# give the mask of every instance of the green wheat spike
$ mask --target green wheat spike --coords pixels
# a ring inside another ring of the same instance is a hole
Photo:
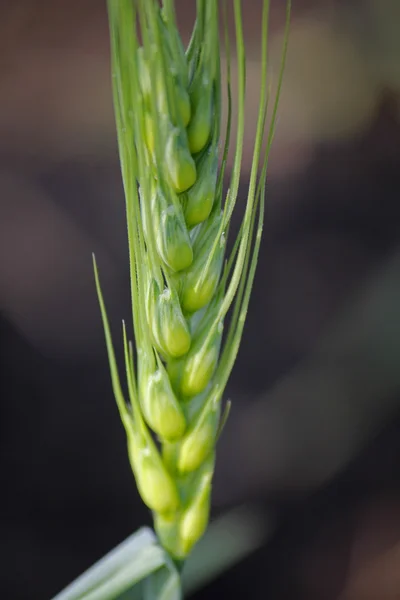
[[[217,440],[228,415],[230,403],[222,409],[223,394],[238,353],[257,263],[263,225],[267,161],[276,125],[277,110],[287,46],[287,28],[281,68],[268,136],[264,136],[268,104],[267,77],[267,55],[269,2],[265,0],[261,20],[262,47],[260,101],[249,188],[242,223],[229,256],[225,255],[230,222],[236,207],[242,161],[245,118],[246,65],[241,0],[233,0],[237,71],[237,97],[232,99],[230,49],[225,9],[221,17],[217,0],[197,0],[195,22],[189,46],[185,50],[177,25],[174,1],[138,0],[108,0],[114,102],[122,176],[124,185],[129,249],[134,345],[129,344],[125,325],[123,331],[129,403],[124,402],[96,266],[95,274],[108,351],[114,393],[127,435],[129,457],[140,495],[153,514],[155,529],[161,543],[175,561],[184,561],[207,528]],[[222,182],[231,143],[232,103],[237,107],[236,140],[228,194],[224,198]],[[220,21],[224,26],[227,61],[227,88],[223,90],[220,57]],[[223,132],[221,109],[225,90],[228,101],[227,127]],[[229,328],[222,337],[227,312],[232,311]],[[287,2],[287,26],[291,9]]]

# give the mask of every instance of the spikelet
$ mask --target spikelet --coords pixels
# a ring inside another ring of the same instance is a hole
[[[114,392],[128,439],[128,452],[140,495],[153,514],[155,528],[161,542],[174,559],[184,560],[206,529],[209,518],[211,488],[217,440],[228,413],[222,413],[222,397],[239,348],[259,251],[263,219],[267,159],[274,129],[283,68],[282,64],[265,158],[261,158],[267,106],[266,65],[266,45],[269,3],[265,1],[262,17],[262,53],[260,103],[250,182],[242,223],[229,255],[226,254],[230,222],[237,200],[244,133],[245,58],[240,0],[233,0],[237,55],[237,134],[229,192],[223,197],[223,181],[230,140],[231,108],[229,103],[227,127],[223,135],[221,112],[223,90],[220,64],[219,3],[211,0],[197,0],[197,15],[189,46],[185,50],[177,26],[173,0],[165,0],[161,6],[157,0],[108,0],[111,29],[114,103],[127,211],[133,322],[136,351],[128,345],[124,328],[125,359],[130,403],[126,406],[122,397],[105,309],[96,270],[96,281],[107,341]],[[227,96],[231,97],[229,51],[229,38],[225,21],[227,68]],[[224,332],[225,316],[231,310],[228,330]]]

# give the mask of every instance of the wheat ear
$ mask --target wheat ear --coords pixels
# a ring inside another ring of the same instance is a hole
[[[229,404],[222,408],[223,394],[239,349],[258,257],[263,224],[267,161],[274,133],[286,50],[287,34],[268,136],[264,135],[268,104],[267,77],[267,45],[269,2],[265,1],[261,20],[262,44],[260,103],[249,188],[240,229],[227,256],[226,243],[238,193],[244,135],[245,87],[245,57],[240,0],[233,0],[237,64],[236,139],[229,191],[224,197],[223,182],[231,138],[232,98],[230,79],[230,47],[224,15],[228,117],[226,127],[222,127],[221,108],[223,93],[220,59],[220,13],[217,0],[196,0],[196,19],[190,43],[185,50],[178,29],[173,0],[165,0],[161,7],[156,0],[108,0],[111,40],[112,76],[121,168],[125,194],[130,260],[134,345],[129,343],[124,325],[123,334],[129,403],[122,392],[95,260],[96,281],[105,332],[114,393],[127,436],[129,457],[140,495],[153,514],[155,529],[162,544],[175,560],[184,560],[207,527],[217,439],[228,416]],[[231,314],[228,331],[222,331],[229,310]],[[287,25],[291,6],[287,4]]]

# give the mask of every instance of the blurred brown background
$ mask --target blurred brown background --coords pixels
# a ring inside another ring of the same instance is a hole
[[[271,157],[264,245],[241,352],[227,394],[235,404],[220,444],[214,510],[249,500],[277,509],[282,518],[274,538],[253,559],[209,588],[206,594],[227,594],[245,580],[254,598],[325,600],[400,599],[399,425],[400,421],[400,255],[400,3],[396,0],[293,0],[291,38],[277,133]],[[11,600],[46,599],[150,517],[138,499],[126,457],[124,437],[111,392],[103,338],[92,274],[91,251],[96,253],[113,328],[118,335],[120,319],[129,317],[129,287],[124,214],[110,87],[109,44],[105,2],[94,0],[1,0],[0,5],[0,451],[1,493],[0,596]],[[246,143],[241,193],[245,194],[255,128],[259,74],[259,29],[261,0],[245,0],[243,13],[249,60]],[[284,1],[271,0],[270,85],[276,84],[284,18]],[[176,1],[185,40],[194,14],[194,0]]]

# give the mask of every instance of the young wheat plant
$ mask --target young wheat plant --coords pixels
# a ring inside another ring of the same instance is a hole
[[[222,406],[224,390],[238,354],[258,258],[263,224],[267,161],[274,133],[286,48],[286,34],[268,135],[264,135],[268,103],[267,70],[267,43],[269,3],[265,0],[261,20],[262,54],[260,74],[260,101],[249,187],[240,229],[228,255],[226,249],[230,223],[236,207],[244,141],[245,81],[245,54],[240,0],[230,2],[234,13],[237,69],[236,138],[229,190],[225,196],[223,184],[231,138],[232,105],[230,51],[225,12],[222,29],[219,3],[215,0],[196,0],[196,18],[189,46],[185,49],[178,31],[174,0],[165,0],[161,6],[156,0],[108,0],[115,112],[125,197],[129,248],[134,344],[129,342],[124,324],[123,337],[128,395],[122,391],[95,260],[95,277],[104,326],[114,394],[127,437],[129,458],[140,495],[153,515],[155,530],[162,545],[175,561],[184,561],[207,527],[217,441],[227,416],[230,404]],[[225,30],[226,84],[222,86],[220,30]],[[222,125],[221,107],[225,89],[228,103],[226,126]],[[231,314],[227,331],[223,328],[229,310]]]

